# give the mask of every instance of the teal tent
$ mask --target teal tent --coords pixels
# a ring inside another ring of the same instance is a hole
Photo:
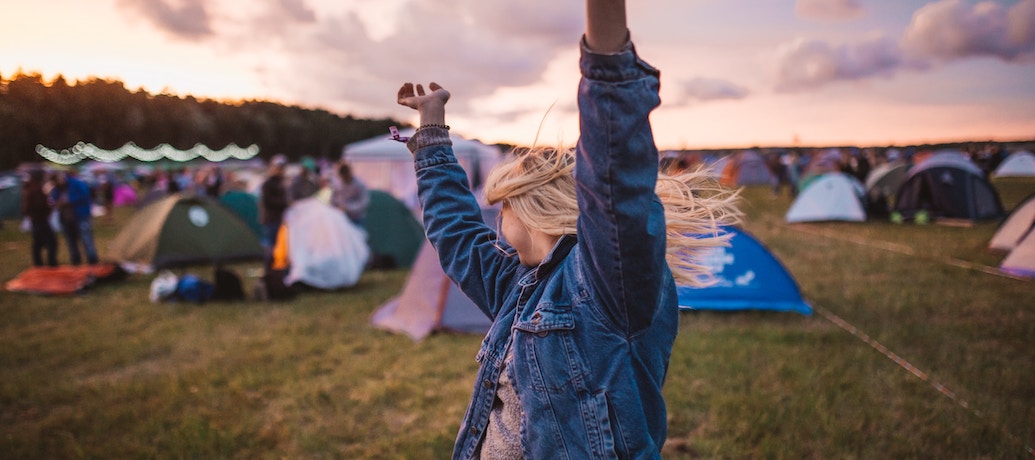
[[[244,191],[236,190],[229,190],[218,199],[220,203],[240,218],[257,235],[261,237],[262,233],[262,228],[259,221],[259,209],[257,197]]]
[[[17,174],[5,174],[0,175],[0,220],[11,219],[15,219],[21,217],[21,198],[22,182]]]

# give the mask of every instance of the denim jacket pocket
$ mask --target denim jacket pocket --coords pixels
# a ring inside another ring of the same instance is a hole
[[[538,335],[543,338],[552,331],[571,330],[575,329],[575,321],[573,313],[570,309],[565,309],[545,307],[536,310],[528,319],[515,321],[514,328],[523,331]]]
[[[532,386],[535,390],[556,393],[567,393],[579,386],[586,373],[582,360],[579,356],[572,332],[576,327],[575,316],[571,310],[547,307],[538,309],[527,319],[515,322],[514,328],[518,330],[520,340],[516,343],[519,348],[515,351],[524,357]]]

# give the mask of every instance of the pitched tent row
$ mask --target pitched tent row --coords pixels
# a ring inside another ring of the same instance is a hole
[[[786,269],[772,253],[747,232],[732,227],[725,229],[733,234],[729,247],[712,248],[703,259],[715,274],[716,283],[706,287],[677,286],[679,309],[687,311],[716,310],[720,311],[751,310],[790,312],[810,315],[813,309],[802,297],[797,283]],[[436,331],[447,331],[485,334],[492,322],[443,272],[433,246],[427,243],[422,249],[400,294],[379,307],[372,316],[371,323],[378,328],[405,334],[418,341]],[[484,219],[494,219],[494,209],[483,209]]]
[[[946,151],[933,154],[914,166],[895,162],[877,167],[869,175],[865,185],[845,174],[838,172],[820,174],[811,179],[800,193],[785,216],[787,222],[843,221],[862,222],[875,212],[886,212],[890,209],[905,219],[912,219],[923,213],[935,219],[960,219],[974,221],[1000,219],[1004,213],[998,193],[978,167],[962,153]]]

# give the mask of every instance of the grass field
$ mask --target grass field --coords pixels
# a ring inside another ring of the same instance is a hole
[[[967,227],[896,225],[886,222],[785,224],[782,219],[791,202],[788,196],[773,197],[766,188],[745,189],[746,230],[765,244],[795,276],[808,302],[842,319],[920,371],[925,381],[822,314],[683,312],[666,387],[670,432],[665,458],[879,459],[892,458],[1031,458],[1035,437],[1035,282],[997,276],[976,268],[997,266],[1002,257],[984,249],[998,224],[982,223]],[[402,288],[406,271],[366,272],[358,286],[343,292],[308,292],[286,303],[151,304],[147,299],[151,276],[137,275],[70,297],[45,297],[0,291],[0,457],[16,459],[55,458],[270,458],[447,458],[473,382],[479,336],[439,333],[419,342],[369,327],[370,313]],[[29,237],[8,221],[0,231],[0,280],[7,281],[29,265]],[[1035,191],[1035,180],[995,181],[1007,210]],[[97,239],[102,250],[131,212],[120,208],[112,220],[97,220]],[[208,267],[191,271],[209,277]]]

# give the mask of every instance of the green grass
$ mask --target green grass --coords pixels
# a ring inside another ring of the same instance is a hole
[[[151,304],[147,299],[151,276],[137,275],[66,298],[0,292],[0,452],[4,458],[447,458],[473,382],[480,336],[437,333],[419,343],[369,326],[370,313],[402,288],[406,271],[367,272],[357,287],[336,293],[310,292],[284,303]],[[670,436],[665,458],[1031,458],[1025,449],[1035,445],[1035,351],[1035,281],[1021,281],[944,263],[949,258],[994,268],[1003,257],[984,250],[997,224],[984,222],[970,227],[899,225],[884,222],[785,224],[782,218],[791,202],[787,196],[773,197],[766,188],[745,189],[746,230],[763,242],[793,273],[808,301],[844,319],[928,375],[927,383],[823,317],[765,312],[684,312],[665,390],[669,406]],[[0,231],[0,280],[7,281],[28,266],[28,237],[8,221]],[[1008,210],[1035,190],[1035,180],[996,181]],[[101,249],[130,213],[121,209],[113,219],[96,222]],[[957,395],[956,402],[931,386],[939,383]],[[208,277],[209,268],[191,271]]]

